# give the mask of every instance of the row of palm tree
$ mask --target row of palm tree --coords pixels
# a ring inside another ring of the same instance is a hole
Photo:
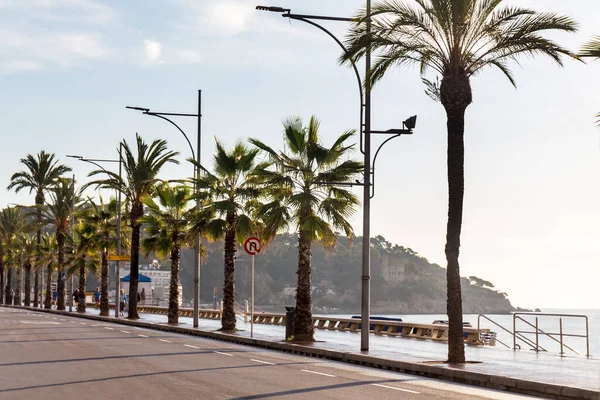
[[[149,144],[136,134],[136,147],[132,149],[127,141],[122,141],[124,177],[104,169],[91,172],[90,177],[102,176],[84,185],[118,190],[125,196],[123,212],[128,223],[131,266],[128,318],[138,318],[137,299],[140,251],[170,258],[171,274],[168,323],[178,323],[178,306],[179,264],[181,249],[192,244],[196,233],[209,240],[224,240],[224,272],[222,329],[229,332],[236,329],[235,302],[235,267],[237,247],[250,235],[258,235],[267,243],[276,233],[292,229],[297,231],[299,239],[296,327],[296,340],[312,340],[311,249],[313,241],[322,241],[327,247],[335,244],[336,230],[342,230],[351,238],[353,231],[348,221],[358,205],[358,199],[347,190],[326,183],[351,181],[362,171],[362,163],[347,159],[352,147],[347,142],[353,135],[352,131],[345,132],[328,148],[320,142],[318,121],[314,116],[306,127],[298,117],[284,121],[284,150],[278,151],[256,139],[250,139],[250,145],[238,143],[229,151],[217,140],[212,171],[198,164],[199,174],[193,178],[168,183],[158,178],[160,170],[166,163],[177,163],[177,153],[168,150],[166,140],[157,140]],[[74,190],[73,181],[61,177],[69,168],[55,163],[52,179],[40,178],[45,184],[35,184],[49,199],[35,208],[36,219],[33,223],[23,225],[24,230],[40,230],[40,243],[33,246],[35,258],[31,262],[36,272],[43,266],[50,278],[54,272],[78,273],[80,293],[85,294],[85,276],[90,271],[101,274],[101,315],[108,315],[108,255],[116,249],[117,225],[116,221],[117,207],[114,199],[106,203],[92,199],[82,201],[80,193]],[[23,182],[32,182],[36,171],[34,167],[14,175]],[[55,159],[42,151],[37,157],[27,156],[28,165],[38,165],[40,160]],[[64,309],[64,282],[58,279],[58,309]],[[45,307],[51,307],[51,279],[47,279]],[[52,235],[41,235],[43,226],[49,227]],[[85,301],[79,301],[78,311],[85,312]],[[194,200],[202,205],[197,209],[189,207]],[[33,186],[10,184],[19,190]],[[71,227],[71,215],[78,221]],[[122,227],[123,242],[127,229]],[[191,186],[198,189],[192,194]]]

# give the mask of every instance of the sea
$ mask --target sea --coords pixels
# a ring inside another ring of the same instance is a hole
[[[560,353],[560,327],[562,319],[563,349],[565,355],[574,355],[578,354],[583,356],[587,355],[586,324],[586,316],[589,335],[589,355],[595,358],[600,358],[600,309],[542,309],[543,314],[559,314],[563,316],[542,315],[538,316],[523,314],[485,314],[481,317],[477,314],[466,314],[462,317],[464,322],[469,322],[474,327],[487,328],[496,333],[497,340],[496,347],[513,349],[513,336],[502,328],[512,332],[514,323],[516,330],[526,340],[518,340],[517,344],[523,349],[535,349],[536,337],[535,333],[536,319],[539,330],[551,334],[555,339],[541,333],[537,336],[538,346],[550,353]],[[447,320],[447,316],[440,314],[382,314],[372,313],[372,318],[379,316],[399,318],[406,322],[423,323],[429,324],[436,320]],[[350,318],[350,314],[339,315],[339,317]],[[565,345],[572,349],[568,349]]]

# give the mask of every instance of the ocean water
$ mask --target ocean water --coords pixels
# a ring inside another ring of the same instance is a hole
[[[513,314],[505,315],[484,314],[487,317],[499,325],[497,325],[484,318],[479,318],[479,314],[466,314],[462,319],[466,322],[470,322],[476,328],[479,320],[481,328],[488,328],[492,331],[497,333],[497,339],[512,348],[513,344],[513,336],[498,326],[502,326],[510,331],[513,331]],[[584,315],[588,317],[589,342],[590,357],[600,358],[600,309],[543,309],[542,313]],[[585,335],[586,329],[585,318],[563,316],[562,321],[563,344],[568,346],[581,355],[586,355],[586,339],[582,337],[570,337],[566,335]],[[373,314],[372,316],[382,315],[380,316],[400,318],[405,322],[426,323],[430,324],[435,320],[447,320],[447,316],[439,314]],[[538,327],[545,332],[555,334],[554,337],[559,341],[560,325],[561,317],[547,316],[538,316]],[[560,343],[540,333],[537,339],[539,346],[551,353],[560,353]],[[534,327],[520,320],[516,319],[516,331],[535,332],[536,316],[518,314],[518,316],[531,323]],[[519,339],[517,342],[523,350],[533,348]],[[522,333],[525,337],[535,343],[536,339],[535,334]],[[566,355],[575,355],[575,353],[565,347],[562,348]],[[496,347],[507,348],[501,344],[497,342]],[[352,317],[347,314],[339,317]]]

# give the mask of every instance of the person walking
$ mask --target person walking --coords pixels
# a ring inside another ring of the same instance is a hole
[[[141,300],[142,304],[146,305],[145,304],[145,300],[146,296],[145,292],[145,288],[142,288],[141,293]]]
[[[126,300],[127,302],[127,297],[123,288],[120,289],[119,306],[120,316],[123,316],[124,314],[125,306]]]
[[[77,306],[79,302],[80,300],[80,292],[78,287],[72,295],[73,297],[73,302],[76,303],[77,303],[76,306]]]
[[[100,304],[100,298],[101,294],[100,289],[98,286],[94,292],[94,298],[95,308],[98,309]]]

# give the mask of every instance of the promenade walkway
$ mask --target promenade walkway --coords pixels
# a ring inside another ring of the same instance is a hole
[[[562,387],[556,398],[578,398],[577,388],[588,391],[580,397],[600,400],[600,358],[596,357],[587,358],[575,356],[561,357],[556,354],[538,353],[528,350],[514,351],[503,348],[466,346],[467,359],[470,363],[458,366],[451,366],[442,363],[447,357],[447,344],[432,341],[375,335],[371,335],[369,352],[360,352],[360,335],[356,333],[317,330],[315,334],[316,343],[301,345],[316,349],[340,353],[344,353],[349,361],[353,355],[369,356],[379,360],[417,364],[433,367],[446,370],[446,378],[469,383],[469,375],[460,375],[461,370],[467,373],[471,372],[489,376],[489,381],[497,387],[510,387],[517,381],[529,381],[518,384],[523,388],[533,381],[537,386],[531,388],[532,392],[543,389],[543,385],[554,386],[546,391],[550,394]],[[286,327],[260,324],[254,324],[254,339],[273,343],[275,347],[283,341]],[[220,320],[200,319],[198,330],[192,327],[192,318],[181,317],[178,328],[208,332],[216,332],[220,327]],[[140,322],[166,327],[167,318],[165,315],[140,314]],[[229,336],[250,339],[250,324],[238,320],[238,331]],[[88,309],[87,315],[94,316],[100,315],[98,310]],[[385,363],[371,363],[385,367]]]

